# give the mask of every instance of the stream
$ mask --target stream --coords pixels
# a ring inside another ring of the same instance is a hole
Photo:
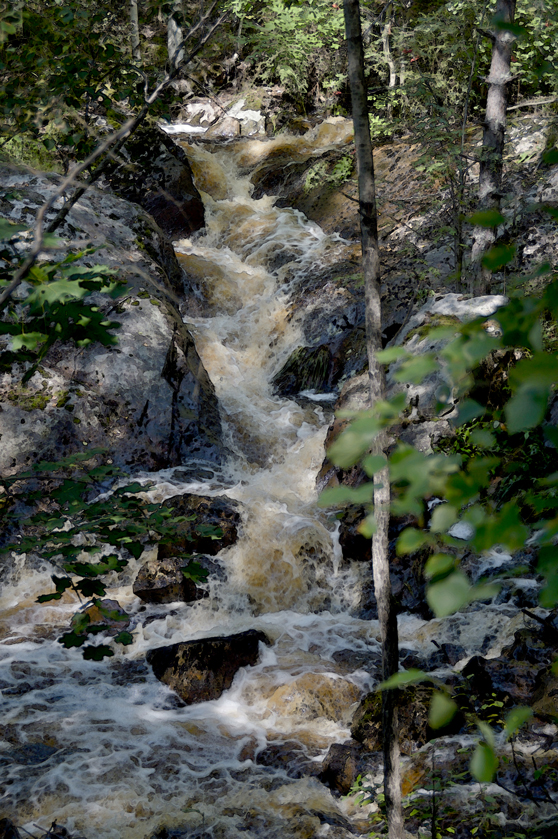
[[[379,661],[378,624],[357,616],[361,591],[371,571],[363,564],[342,561],[335,517],[317,507],[316,476],[324,457],[324,440],[332,415],[333,395],[310,393],[300,403],[275,396],[270,381],[302,339],[300,318],[291,316],[290,302],[297,288],[312,271],[355,245],[327,234],[296,210],[276,207],[271,196],[253,200],[249,174],[265,156],[288,145],[300,160],[349,143],[352,134],[346,121],[332,121],[303,136],[212,146],[183,139],[206,208],[207,226],[201,235],[174,243],[179,260],[190,276],[204,278],[203,316],[185,318],[219,399],[229,457],[222,467],[205,466],[205,479],[188,479],[188,469],[170,469],[143,477],[155,483],[145,495],[158,502],[176,494],[225,495],[241,503],[243,525],[240,540],[217,557],[227,576],[209,580],[210,596],[193,604],[144,605],[130,592],[139,564],[132,561],[110,594],[134,617],[134,644],[102,664],[83,660],[79,650],[65,650],[55,641],[76,607],[70,600],[38,606],[35,597],[50,588],[50,566],[24,570],[3,590],[0,601],[0,790],[3,813],[34,834],[55,820],[85,839],[145,839],[165,827],[193,837],[342,838],[368,831],[366,812],[351,798],[338,798],[316,778],[328,746],[348,740],[351,716],[360,697],[375,686],[369,663]],[[220,699],[184,708],[144,663],[146,651],[165,644],[251,629],[262,629],[272,641],[256,666],[242,670]],[[433,651],[432,639],[495,655],[524,621],[516,607],[507,603],[429,623],[413,615],[400,616],[400,644],[426,657]]]

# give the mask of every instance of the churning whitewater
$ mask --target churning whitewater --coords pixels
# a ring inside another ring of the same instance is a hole
[[[50,589],[51,565],[33,562],[15,570],[13,581],[4,588],[0,604],[1,796],[4,812],[28,830],[56,821],[88,839],[145,839],[164,827],[181,828],[198,837],[344,837],[346,820],[364,818],[352,800],[336,799],[316,777],[329,744],[345,741],[356,702],[374,684],[363,663],[378,654],[377,623],[354,618],[367,568],[342,562],[334,518],[318,509],[315,479],[324,457],[324,440],[331,413],[331,394],[313,394],[301,404],[275,396],[270,381],[301,341],[301,328],[289,305],[298,287],[314,269],[339,256],[349,244],[324,232],[297,211],[276,208],[272,197],[252,200],[249,173],[276,148],[288,146],[294,158],[304,159],[350,142],[352,130],[346,120],[331,120],[306,135],[214,147],[184,142],[206,208],[207,226],[202,235],[175,243],[178,257],[189,277],[200,281],[200,315],[186,318],[219,399],[229,456],[223,468],[204,467],[207,479],[188,480],[196,465],[143,476],[154,484],[145,494],[156,502],[180,493],[229,496],[242,504],[243,526],[239,541],[216,558],[225,573],[210,579],[210,597],[192,604],[144,605],[130,591],[139,563],[132,562],[110,593],[133,617],[135,644],[105,663],[83,661],[80,650],[63,650],[56,640],[77,606],[69,597],[58,604],[36,605],[36,596]],[[181,641],[251,629],[262,629],[272,641],[256,666],[242,670],[221,699],[183,708],[171,691],[155,679],[144,658],[147,650]],[[429,652],[432,637],[474,649],[477,639],[492,630],[496,647],[514,631],[515,614],[488,607],[481,613],[428,623],[411,616],[401,618],[401,640],[408,648]]]

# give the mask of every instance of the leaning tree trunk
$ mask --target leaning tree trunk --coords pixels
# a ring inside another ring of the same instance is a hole
[[[362,256],[366,310],[366,329],[370,384],[370,401],[372,406],[385,397],[386,390],[384,369],[375,356],[382,347],[381,330],[380,265],[377,226],[377,214],[372,146],[370,136],[360,18],[360,6],[358,0],[344,0],[344,10],[348,57],[348,69],[352,103],[359,190],[359,208],[361,220]],[[373,574],[382,642],[383,676],[386,680],[398,670],[398,644],[397,623],[391,593],[388,553],[388,535],[390,492],[389,472],[387,466],[375,476],[374,505],[377,528],[372,545]],[[387,690],[382,695],[383,722],[384,787],[388,822],[389,839],[401,839],[403,832],[399,755],[397,691]],[[383,452],[385,440],[381,437],[376,440],[374,454]]]
[[[129,13],[131,29],[131,39],[132,57],[135,63],[141,64],[142,57],[141,56],[139,27],[138,6],[138,0],[129,0]]]
[[[514,38],[513,34],[505,29],[498,28],[491,35],[493,45],[491,65],[488,80],[488,90],[482,149],[480,162],[478,211],[500,211],[504,140],[506,121],[507,97],[507,86],[511,78],[510,70],[512,49]],[[471,260],[471,273],[470,292],[476,295],[486,294],[490,289],[491,271],[482,265],[482,258],[493,245],[496,237],[496,227],[474,227]],[[515,0],[497,0],[495,20],[504,24],[513,22],[515,11]]]

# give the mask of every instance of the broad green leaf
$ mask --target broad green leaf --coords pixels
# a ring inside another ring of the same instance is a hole
[[[465,220],[472,225],[487,228],[493,228],[505,223],[506,220],[498,210],[485,210],[483,211],[478,211]]]
[[[492,748],[487,744],[481,741],[477,746],[470,762],[470,771],[474,778],[480,783],[488,783],[492,782],[498,768],[499,762]]]
[[[471,440],[476,447],[492,449],[496,444],[496,439],[492,433],[486,429],[479,428],[473,430],[471,433]]]
[[[447,576],[455,567],[455,558],[447,554],[438,553],[429,557],[425,565],[424,574],[427,579],[432,580],[437,577]]]
[[[353,504],[357,505],[369,503],[372,500],[374,492],[374,483],[368,482],[356,488],[341,485],[325,489],[321,494],[318,502],[320,507],[324,507],[347,504]]]
[[[482,265],[491,271],[495,272],[511,262],[514,258],[516,253],[516,245],[496,245],[489,250],[482,258]]]
[[[87,639],[87,636],[84,634],[79,634],[75,632],[70,632],[62,635],[57,641],[62,644],[66,648],[78,647],[83,645]]]
[[[543,161],[548,165],[554,165],[558,163],[558,148],[553,148],[543,153]],[[554,217],[558,217],[558,210],[555,208],[551,208],[555,212],[551,214],[557,213]]]
[[[83,653],[83,658],[87,660],[100,661],[104,658],[114,656],[114,652],[112,648],[106,645],[89,645],[84,648]]]
[[[457,705],[453,699],[446,693],[442,691],[438,691],[433,694],[430,705],[429,712],[429,724],[432,729],[438,729],[443,727],[449,723],[457,711]]]
[[[384,364],[389,364],[400,359],[409,357],[409,352],[402,347],[399,346],[395,347],[390,347],[376,353],[377,360]]]
[[[0,218],[0,240],[9,240],[17,233],[25,231],[29,229],[28,225],[17,224],[9,221],[3,218]]]
[[[430,584],[427,589],[427,601],[434,614],[438,617],[444,617],[454,613],[470,602],[471,596],[471,588],[469,580],[463,572],[456,570],[442,580]]]
[[[189,564],[181,569],[182,573],[184,577],[191,580],[195,583],[200,582],[205,582],[210,573],[200,564],[192,560]]]
[[[544,418],[548,405],[549,387],[539,386],[531,387],[524,385],[518,390],[506,404],[505,409],[506,422],[509,433],[513,434],[533,428],[541,423]]]
[[[383,690],[403,687],[411,684],[415,684],[426,681],[432,681],[432,677],[427,673],[418,669],[410,669],[395,674],[385,681],[378,685],[378,690]]]
[[[46,341],[48,336],[46,334],[39,332],[31,332],[27,333],[23,333],[12,338],[12,347],[14,351],[24,348],[31,350],[35,350],[38,345]]]
[[[113,640],[117,643],[127,646],[132,644],[134,640],[133,635],[126,631],[122,631],[115,636]]]
[[[385,455],[369,455],[363,459],[362,464],[363,469],[369,477],[372,477],[379,471],[387,465],[387,461]]]
[[[395,380],[401,382],[420,383],[431,373],[438,369],[438,362],[432,353],[427,353],[412,357],[402,363],[394,375]]]
[[[86,597],[89,598],[97,596],[102,597],[107,593],[104,585],[100,581],[96,580],[85,579],[77,582],[75,587]]]
[[[434,533],[446,532],[457,520],[458,512],[454,506],[447,503],[443,503],[437,505],[434,509],[431,517],[430,526],[430,530]]]
[[[506,739],[508,739],[514,735],[521,727],[527,721],[534,715],[532,709],[524,706],[519,706],[511,710],[506,717],[504,729],[506,733]]]
[[[467,399],[458,404],[458,425],[461,425],[484,414],[486,409],[476,401],[471,399]]]
[[[428,538],[426,533],[411,527],[407,527],[402,531],[397,540],[396,550],[398,555],[404,555],[413,553],[423,546],[427,542]]]
[[[477,724],[479,729],[484,739],[487,744],[494,748],[495,744],[495,735],[492,726],[488,723],[478,719]]]
[[[358,531],[362,536],[366,538],[371,539],[374,534],[377,530],[377,526],[375,517],[374,513],[370,513],[361,521],[358,527]]]

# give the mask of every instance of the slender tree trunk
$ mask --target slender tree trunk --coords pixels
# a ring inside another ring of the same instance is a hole
[[[173,0],[172,4],[172,8],[167,21],[167,44],[169,64],[171,71],[180,64],[184,55],[184,51],[182,45],[183,40],[182,21],[182,0]]]
[[[513,34],[503,29],[498,29],[491,35],[493,42],[492,58],[488,82],[487,101],[480,166],[478,210],[500,210],[504,141],[506,122],[507,94],[507,86],[511,78],[511,55],[514,38]],[[496,228],[476,227],[473,234],[473,244],[471,257],[472,267],[470,290],[474,295],[484,295],[490,290],[491,272],[482,265],[482,257],[495,243]],[[515,11],[515,0],[497,0],[495,19],[505,23],[513,22]]]
[[[390,9],[389,15],[382,31],[382,43],[384,58],[389,68],[388,97],[388,104],[387,109],[388,119],[392,120],[393,112],[393,93],[397,84],[397,74],[396,65],[392,54],[390,40],[392,25],[392,12]]]
[[[138,10],[138,0],[129,0],[129,13],[131,28],[131,39],[132,57],[134,62],[141,64],[142,59],[140,45],[139,23]]]
[[[371,405],[384,398],[386,391],[384,371],[375,354],[382,348],[381,331],[380,265],[377,226],[377,214],[372,146],[370,136],[360,18],[360,6],[358,0],[344,0],[345,25],[348,53],[348,67],[352,104],[359,189],[359,207],[361,219],[362,256],[366,309],[366,328],[370,383],[370,397]],[[388,535],[390,492],[389,473],[387,467],[375,476],[374,505],[377,527],[372,546],[373,572],[381,635],[384,679],[398,671],[398,646],[397,623],[392,601],[388,554]],[[383,729],[384,785],[388,823],[389,839],[402,839],[403,828],[399,758],[397,691],[390,690],[383,693]],[[375,446],[375,454],[383,451],[385,440],[378,437]]]

